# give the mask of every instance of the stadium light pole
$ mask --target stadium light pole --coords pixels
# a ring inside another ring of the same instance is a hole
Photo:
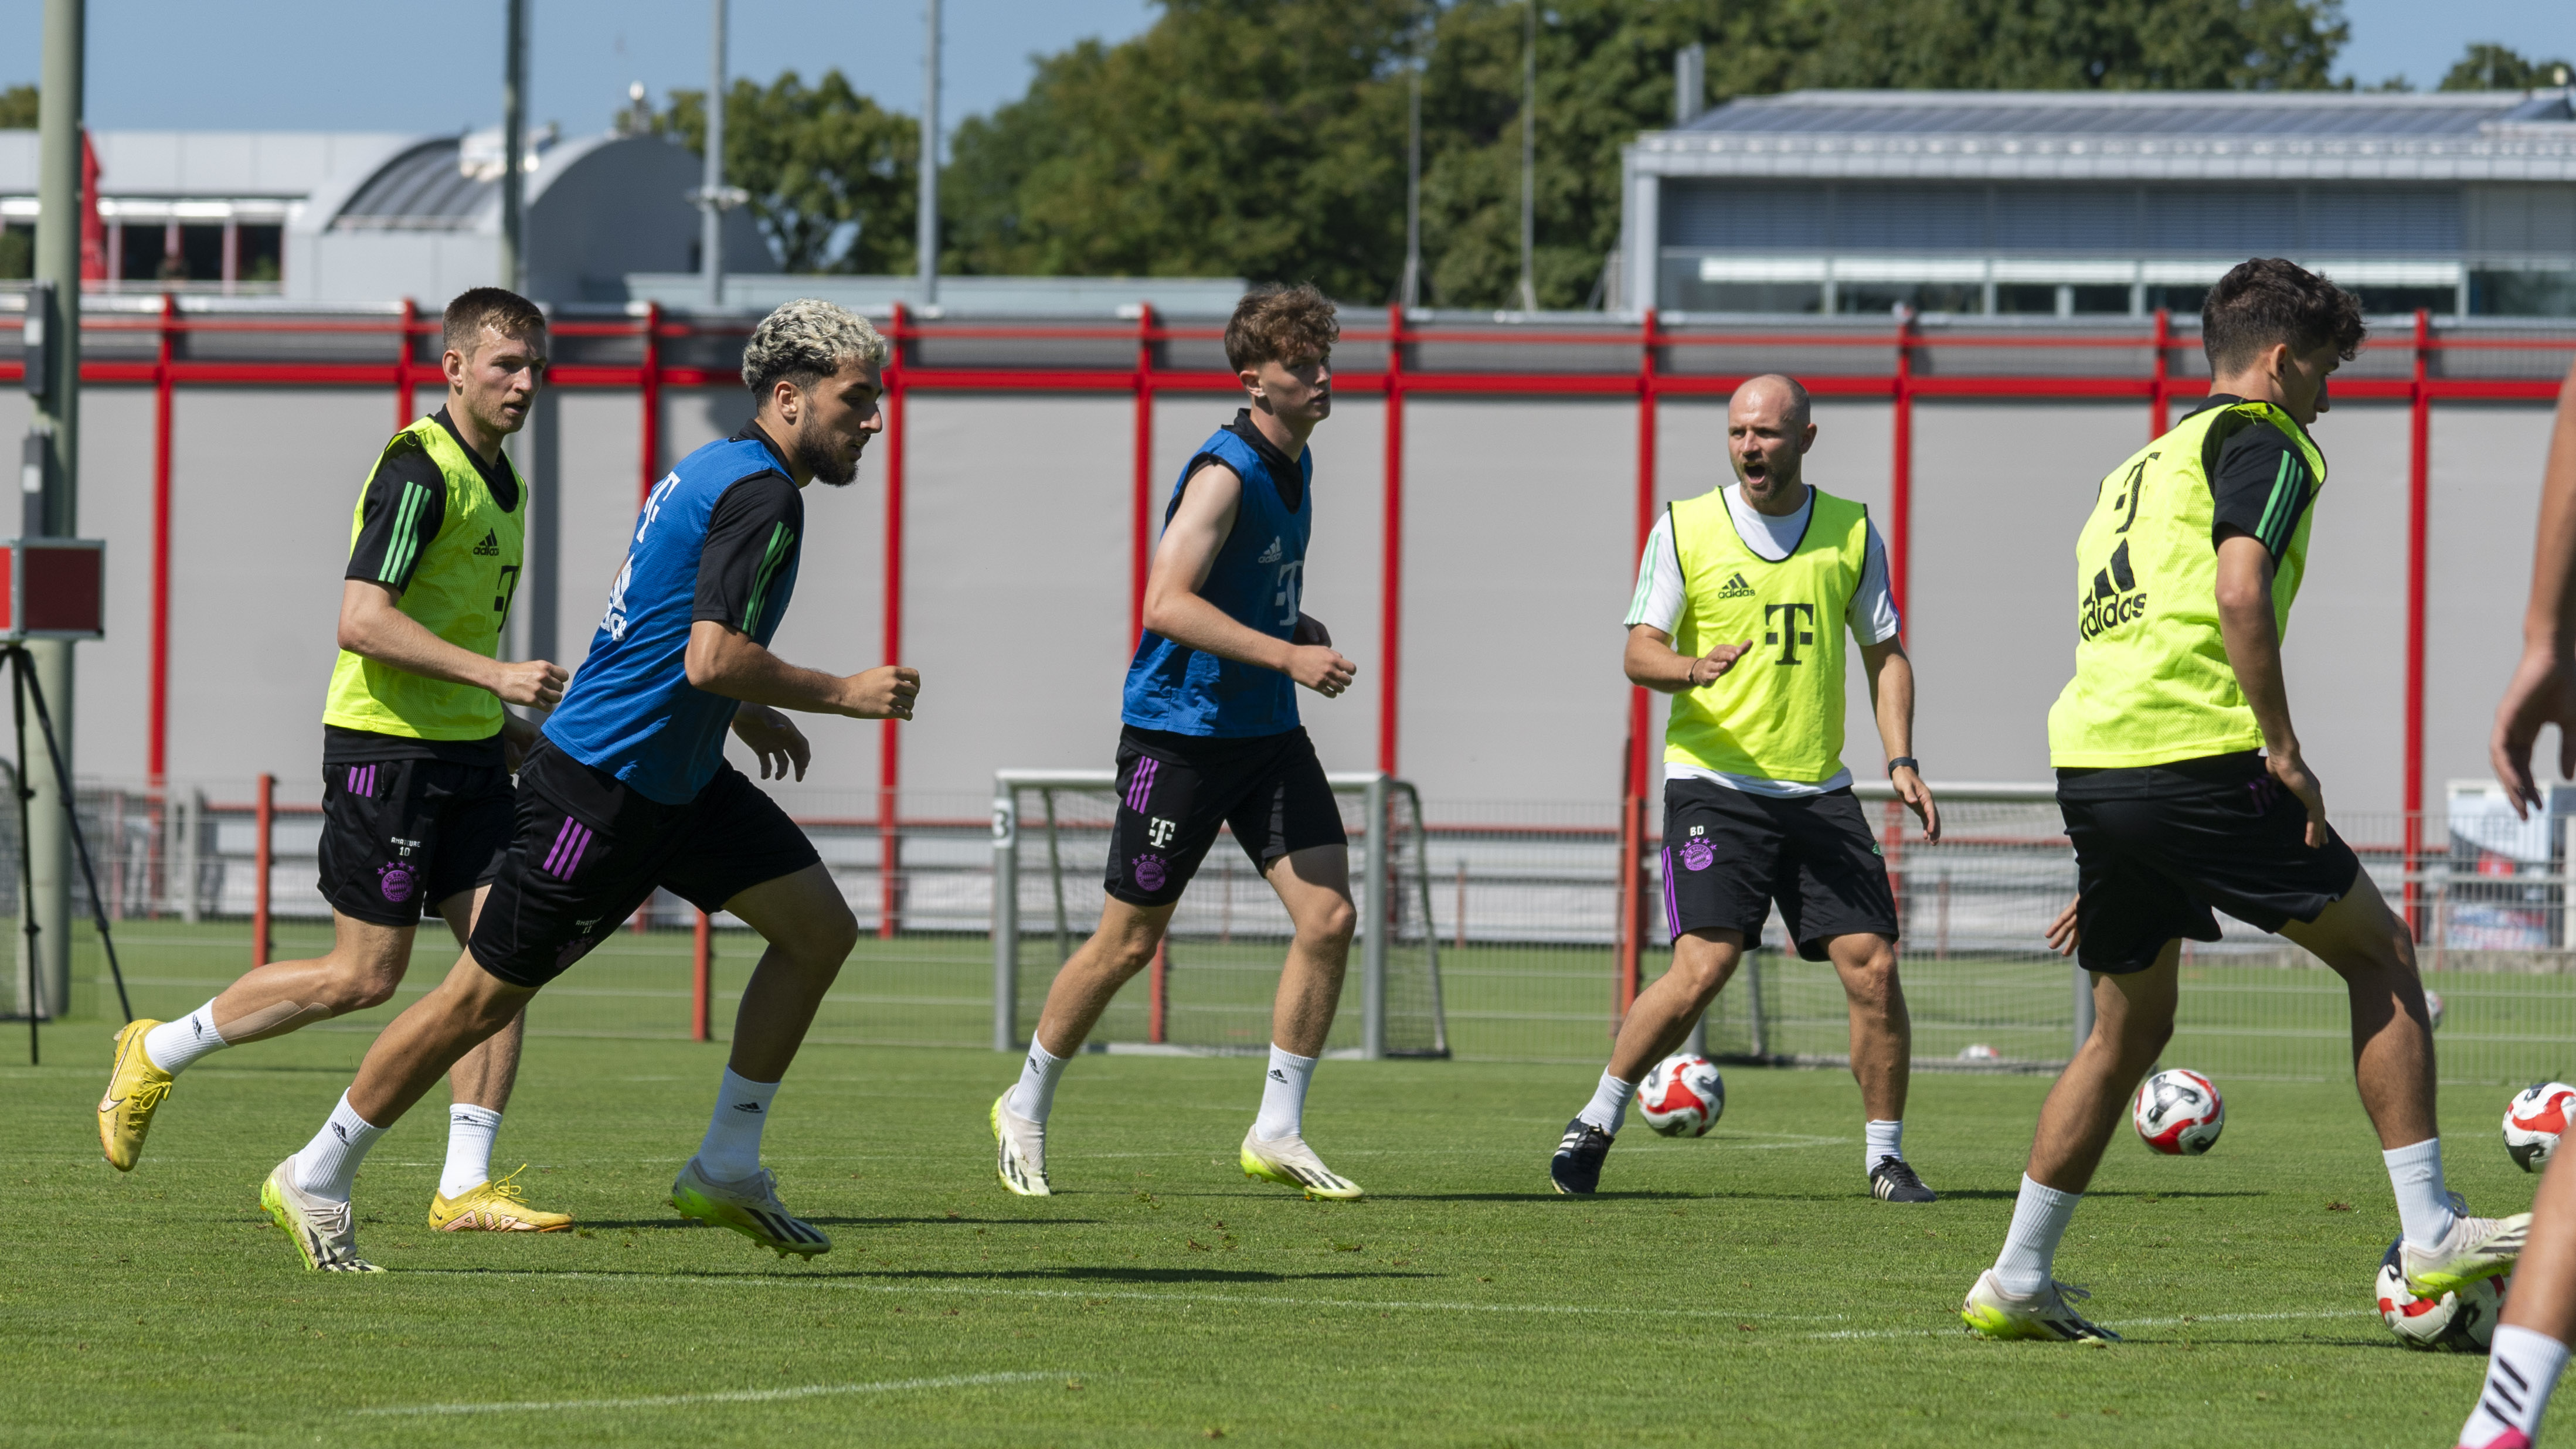
[[[917,229],[918,270],[922,304],[926,307],[937,306],[939,278],[938,260],[939,222],[938,171],[940,124],[940,89],[942,45],[940,0],[926,0],[926,27],[923,113],[921,121]]]
[[[724,203],[723,161],[727,26],[727,0],[712,0],[711,78],[705,105],[705,147],[702,189],[697,199],[702,212],[701,259],[708,308],[722,306],[722,231]]]
[[[1538,308],[1534,283],[1535,202],[1535,52],[1537,33],[1536,0],[1525,0],[1524,91],[1522,114],[1522,142],[1519,293],[1522,311],[1535,312]]]
[[[1421,113],[1422,65],[1418,58],[1410,69],[1407,174],[1407,242],[1400,294],[1402,306],[1409,311],[1419,306],[1420,297],[1421,243],[1420,187],[1421,177]]]
[[[503,103],[504,168],[501,180],[501,245],[499,263],[500,285],[515,292],[525,292],[524,188],[526,0],[507,0],[506,15],[505,69]]]
[[[32,271],[35,282],[49,284],[50,316],[45,321],[43,392],[33,397],[33,482],[39,495],[25,512],[25,532],[69,536],[77,529],[79,332],[82,277],[82,219],[87,209],[82,170],[85,63],[85,0],[47,0],[44,12],[39,111],[39,213]],[[36,998],[20,1002],[27,1015],[64,1013],[69,985],[68,838],[61,780],[54,771],[21,759],[17,768],[34,793],[27,806],[30,897],[22,906],[37,928],[32,961],[22,962],[21,989]],[[73,667],[70,641],[44,640],[28,642],[39,685],[59,717],[64,772],[72,770]]]

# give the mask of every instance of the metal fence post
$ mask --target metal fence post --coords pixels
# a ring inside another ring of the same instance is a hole
[[[1018,919],[1016,841],[1017,834],[1016,791],[1009,783],[997,778],[992,806],[993,874],[991,918],[994,955],[993,1000],[993,1046],[997,1052],[1016,1053],[1021,1046],[1016,1027],[1018,984]]]
[[[1364,1007],[1363,1055],[1372,1061],[1386,1057],[1387,1027],[1387,925],[1391,906],[1390,869],[1392,852],[1388,848],[1388,776],[1381,770],[1369,780],[1364,798],[1366,849],[1362,917],[1364,977],[1363,1001]]]

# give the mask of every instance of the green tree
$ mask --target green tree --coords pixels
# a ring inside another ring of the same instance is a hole
[[[729,93],[725,116],[725,183],[749,192],[749,208],[787,272],[905,273],[916,265],[918,119],[885,110],[855,90],[836,68],[808,87],[790,70],[765,88],[748,79],[737,80]],[[703,157],[706,140],[703,91],[675,91],[652,125]]]
[[[39,126],[39,92],[37,86],[20,84],[0,89],[0,130],[33,130]]]
[[[2517,90],[2568,85],[2571,74],[2570,62],[2562,60],[2529,60],[2502,44],[2472,43],[2444,76],[2437,89],[2446,91]]]
[[[1314,0],[1294,7],[1246,0],[1162,0],[1163,14],[1145,34],[1113,47],[1090,41],[1043,60],[1027,96],[960,127],[943,189],[945,261],[953,270],[1053,274],[1117,272],[1311,279],[1339,297],[1377,301],[1393,294],[1402,268],[1406,67],[1424,64],[1426,297],[1441,306],[1507,306],[1518,290],[1523,0]],[[1619,151],[1641,131],[1670,124],[1673,50],[1706,40],[1713,101],[1807,87],[2118,89],[2322,88],[2347,31],[2339,0],[1777,0],[1764,6],[1713,0],[1556,0],[1539,11],[1535,277],[1542,306],[1580,306],[1594,294],[1619,227]]]

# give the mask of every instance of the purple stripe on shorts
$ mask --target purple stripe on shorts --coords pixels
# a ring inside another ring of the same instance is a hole
[[[594,834],[587,827],[576,827],[577,835],[571,843],[570,855],[558,873],[561,878],[568,879],[575,873]]]
[[[1678,906],[1674,891],[1674,875],[1671,849],[1668,845],[1662,852],[1663,891],[1668,923],[1668,935],[1677,940],[1682,933],[1679,925]]]
[[[558,836],[541,868],[560,879],[568,873],[559,865],[567,853],[567,848],[580,829],[578,822],[567,816],[559,830]]]
[[[1145,757],[1140,759],[1132,776],[1125,803],[1129,809],[1141,812],[1145,809],[1160,762],[1152,757]]]

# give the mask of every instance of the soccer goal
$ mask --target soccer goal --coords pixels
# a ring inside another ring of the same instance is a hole
[[[1008,769],[996,772],[993,805],[993,1042],[999,1052],[1024,1050],[1054,973],[1096,925],[1118,796],[1113,771]],[[1217,840],[1181,902],[1150,972],[1122,993],[1091,1039],[1113,1049],[1259,1052],[1270,1042],[1271,1002],[1292,927],[1278,899],[1227,831]],[[1371,1058],[1449,1056],[1420,799],[1412,784],[1378,772],[1329,775],[1349,838],[1354,892],[1360,914],[1355,969],[1347,981],[1328,1051]]]

